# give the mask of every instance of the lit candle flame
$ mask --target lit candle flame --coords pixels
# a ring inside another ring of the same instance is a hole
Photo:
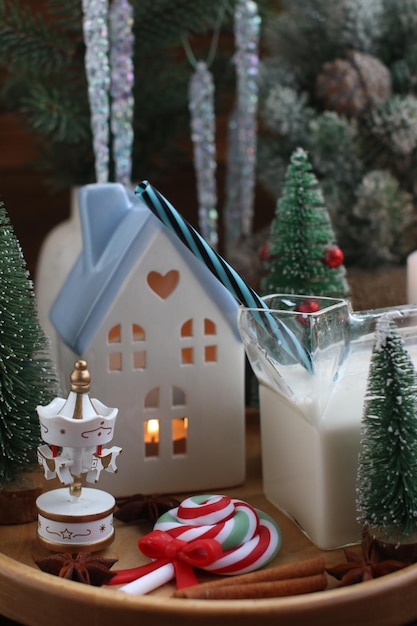
[[[150,437],[150,439],[153,443],[159,441],[159,420],[157,419],[151,419],[147,421],[147,433]]]

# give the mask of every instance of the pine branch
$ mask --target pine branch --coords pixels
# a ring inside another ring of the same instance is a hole
[[[73,52],[72,47],[59,31],[57,32],[46,24],[40,14],[32,14],[29,5],[22,5],[14,0],[0,0],[0,65],[12,72],[18,72],[27,75],[35,75],[39,73],[48,74],[62,70],[70,64]]]
[[[26,116],[29,126],[36,132],[47,137],[51,137],[56,142],[65,142],[72,144],[88,140],[90,135],[89,129],[82,105],[79,100],[75,99],[73,91],[64,86],[51,88],[41,84],[36,84],[26,97],[22,98],[22,111]]]
[[[48,11],[54,18],[55,23],[59,25],[63,32],[68,33],[75,32],[81,34],[82,30],[82,4],[80,0],[48,0],[47,5]]]

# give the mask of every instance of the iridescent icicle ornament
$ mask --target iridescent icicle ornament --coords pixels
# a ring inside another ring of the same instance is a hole
[[[239,0],[236,5],[234,17],[234,26],[236,49],[234,60],[236,65],[237,83],[237,111],[236,115],[238,151],[229,151],[230,157],[228,166],[234,171],[239,170],[239,176],[235,183],[239,190],[240,224],[240,234],[236,228],[236,216],[229,213],[236,210],[236,201],[231,200],[227,202],[225,210],[225,220],[226,232],[229,230],[227,226],[229,219],[234,226],[229,232],[229,237],[235,239],[241,234],[245,236],[250,235],[252,230],[255,178],[257,135],[258,81],[259,52],[258,54],[261,19],[258,13],[257,4],[251,0]]]
[[[110,56],[111,78],[111,129],[113,137],[113,156],[115,163],[115,181],[129,186],[131,181],[132,163],[133,127],[133,115],[134,105],[133,90],[134,76],[133,53],[134,39],[133,30],[133,8],[128,0],[113,0],[110,10],[109,22],[110,28]]]
[[[205,240],[209,242],[211,246],[216,247],[218,242],[217,225],[218,227],[216,172],[215,122],[214,107],[214,85],[212,75],[204,61],[198,61],[195,67],[195,71],[190,81],[189,88],[189,108],[191,116],[191,133],[194,149],[194,163],[197,181],[197,188],[199,211],[199,228]]]
[[[91,125],[93,137],[93,146],[95,158],[96,181],[100,183],[107,182],[109,175],[109,121],[110,107],[109,103],[110,73],[108,58],[109,43],[107,22],[108,10],[108,0],[82,0],[84,41],[86,46],[85,65],[88,84],[88,91],[91,114]]]
[[[226,203],[224,209],[224,224],[226,251],[228,255],[232,252],[233,247],[239,239],[241,234],[241,207],[240,184],[240,165],[237,111],[235,106],[229,117],[227,131],[227,153],[226,186],[225,193]]]

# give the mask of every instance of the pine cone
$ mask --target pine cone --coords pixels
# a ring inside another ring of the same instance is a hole
[[[388,98],[392,93],[391,78],[389,71],[383,63],[375,57],[358,51],[349,51],[346,59],[338,59],[324,64],[323,69],[316,79],[316,95],[322,101],[325,108],[350,117],[358,117],[377,103]]]

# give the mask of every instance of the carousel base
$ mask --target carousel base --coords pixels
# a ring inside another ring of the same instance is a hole
[[[73,552],[82,551],[97,551],[103,549],[112,542],[114,537],[113,514],[115,503],[113,496],[101,490],[89,488],[83,488],[80,497],[71,496],[68,487],[43,493],[38,497],[36,502],[38,514],[38,539],[46,548],[52,551],[69,551]]]

